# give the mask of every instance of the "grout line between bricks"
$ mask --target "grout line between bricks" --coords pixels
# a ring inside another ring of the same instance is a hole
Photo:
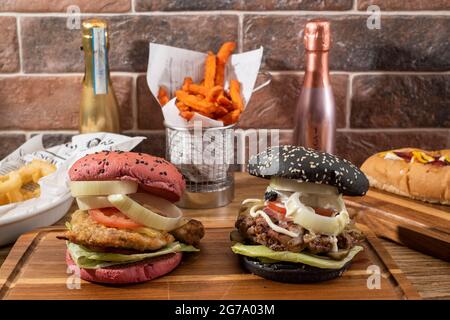
[[[445,75],[450,74],[450,71],[438,71],[440,70],[434,71],[378,71],[380,70],[374,71],[348,71],[334,70],[330,70],[330,74],[343,75],[351,75],[355,76],[364,75]],[[299,75],[304,74],[304,70],[262,70],[268,72],[275,76],[280,75]]]
[[[23,72],[23,60],[22,47],[21,30],[21,26],[20,17],[16,17],[16,28],[18,45],[19,61],[19,73],[22,74]]]
[[[35,134],[72,134],[77,134],[80,132],[77,130],[29,130],[31,131],[25,131],[28,132],[32,135]]]
[[[138,129],[136,130],[125,130],[121,133],[124,134],[132,134],[130,133],[137,134],[165,134],[165,130],[163,129],[154,129],[156,130],[148,129]]]
[[[450,132],[450,128],[419,127],[412,127],[408,128],[338,128],[337,131],[344,132],[403,132],[416,131],[439,132]],[[28,133],[33,134],[77,134],[79,130],[0,130],[0,134],[26,134]],[[145,133],[163,133],[166,131],[163,129],[128,129],[130,130],[125,130],[121,133],[134,133],[138,132]],[[238,129],[247,130],[257,129],[278,130],[275,128],[236,128]],[[293,131],[293,129],[278,129],[282,133],[288,133]]]
[[[360,0],[353,0],[352,11],[353,11],[357,12],[358,10],[358,1]]]
[[[244,45],[244,14],[239,14],[238,17],[238,47],[239,52],[243,52],[244,48],[243,43]]]
[[[102,13],[88,12],[79,13],[81,17],[86,17],[97,16],[101,17],[128,16],[183,16],[206,15],[216,16],[219,15],[235,15],[240,14],[266,16],[315,16],[319,15],[334,16],[344,15],[361,16],[369,16],[373,13],[363,10],[357,11],[350,9],[352,10],[330,11],[316,11],[295,10],[265,11],[226,10],[196,11],[163,11],[141,12]],[[428,10],[406,11],[382,11],[381,15],[388,16],[443,16],[450,15],[450,10]],[[36,13],[14,12],[1,12],[0,16],[33,17],[68,17],[67,12],[42,12]]]
[[[425,133],[448,133],[448,139],[450,144],[450,128],[369,128],[365,129],[361,128],[338,128],[337,133],[357,133],[361,134],[368,133],[418,133],[416,132]],[[39,134],[44,134],[53,135],[60,134],[75,135],[79,133],[77,130],[34,130],[30,131],[24,130],[0,130],[0,135],[11,135],[18,134],[25,135],[26,140],[30,139],[32,135]],[[159,129],[153,130],[149,129],[132,129],[128,130],[124,130],[122,134],[146,135],[147,134],[165,134],[165,129]],[[286,134],[293,133],[293,129],[279,129],[279,132]],[[242,129],[243,130],[249,130],[252,128]],[[273,128],[268,130],[277,130]],[[258,129],[266,129],[264,128],[255,128]]]
[[[347,89],[347,93],[345,109],[346,114],[345,115],[346,117],[345,122],[345,128],[348,129],[350,128],[351,112],[351,103],[353,92],[352,84],[354,75],[350,74],[348,77]]]
[[[446,70],[440,71],[441,70],[431,71],[387,71],[378,70],[374,71],[358,71],[348,72],[351,74],[355,76],[364,75],[431,75],[450,74],[450,70]]]
[[[25,130],[0,130],[0,134],[21,134],[25,135],[29,132]]]
[[[355,76],[364,75],[450,75],[450,71],[380,71],[366,71],[362,72],[331,70],[330,69],[330,74],[343,75],[351,75]],[[0,73],[0,78],[14,77],[21,76],[28,77],[61,77],[82,76],[85,74],[82,72],[60,72],[51,73],[47,72],[37,73],[15,72],[17,73]],[[275,76],[280,75],[300,75],[304,74],[304,70],[262,70],[268,72]],[[113,76],[129,76],[131,77],[145,75],[147,74],[144,72],[112,71],[111,74]]]
[[[133,123],[132,130],[137,130],[138,128],[138,116],[137,87],[137,81],[138,75],[134,74],[132,78],[132,85],[131,92],[132,96],[131,97],[132,111],[132,115]]]
[[[450,128],[435,128],[431,127],[425,128],[420,128],[413,127],[409,128],[366,128],[368,129],[362,128],[337,128],[337,132],[346,133],[412,133],[416,132],[439,133],[449,133],[449,139],[450,137]],[[280,133],[293,133],[294,129],[280,129]],[[265,129],[263,128],[255,128],[258,129]],[[270,130],[276,130],[274,129],[267,129]],[[248,130],[247,128],[243,130]]]
[[[135,0],[131,0],[131,11],[132,13],[136,13],[135,8]]]
[[[426,127],[422,128],[412,127],[410,128],[347,128],[341,128],[336,130],[339,132],[343,132],[366,133],[396,133],[423,132],[444,132],[442,133],[448,132],[450,135],[450,128],[440,128]]]

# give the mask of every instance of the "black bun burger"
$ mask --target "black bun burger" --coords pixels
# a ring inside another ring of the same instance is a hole
[[[330,154],[295,146],[286,145],[271,148],[251,158],[248,167],[249,174],[271,180],[263,199],[250,199],[244,200],[235,225],[237,229],[231,235],[233,252],[239,255],[243,266],[252,273],[271,280],[293,283],[303,283],[323,281],[338,277],[348,268],[352,260],[363,248],[357,244],[364,239],[363,235],[353,224],[346,209],[342,196],[362,196],[367,192],[369,184],[364,174],[355,166],[348,161]]]

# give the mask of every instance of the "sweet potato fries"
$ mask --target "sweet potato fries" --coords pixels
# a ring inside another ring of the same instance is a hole
[[[181,88],[175,92],[176,100],[176,105],[180,111],[180,115],[189,121],[193,117],[195,112],[213,119],[222,121],[226,126],[237,122],[244,108],[243,100],[241,94],[241,87],[240,82],[234,79],[230,81],[228,93],[224,88],[225,80],[225,71],[226,65],[230,57],[236,46],[235,42],[225,42],[216,55],[212,52],[208,52],[205,62],[204,80],[199,83],[194,83],[191,77],[186,77]],[[160,87],[158,94],[158,100],[163,107],[170,99],[167,91],[164,87]]]

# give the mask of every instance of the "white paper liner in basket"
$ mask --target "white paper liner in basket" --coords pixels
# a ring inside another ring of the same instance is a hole
[[[207,158],[207,154],[202,154],[204,164],[186,164],[183,160],[187,150],[192,153],[199,153],[206,148],[212,148],[221,154],[216,154],[214,159],[222,160],[229,156],[228,152],[233,152],[233,142],[225,139],[214,142],[203,141],[199,144],[194,144],[194,136],[190,130],[177,130],[177,128],[191,128],[196,124],[200,123],[203,128],[217,128],[217,130],[225,129],[222,121],[214,120],[194,112],[192,120],[188,121],[179,115],[179,111],[175,104],[176,98],[173,98],[161,109],[167,129],[167,159],[176,164],[187,179],[188,187],[190,183],[208,185],[225,183],[229,177],[230,162],[212,163],[213,159]],[[195,83],[200,83],[204,76],[204,65],[207,54],[203,53],[154,43],[150,43],[149,52],[149,60],[147,74],[147,82],[151,92],[157,101],[159,86],[165,86],[172,97],[182,85],[185,77],[191,77]],[[258,49],[243,53],[232,54],[225,68],[225,89],[228,89],[230,80],[237,79],[241,85],[241,92],[245,108],[252,95],[262,59],[263,47]],[[228,141],[232,145],[226,145]],[[223,137],[227,134],[222,132]],[[197,147],[201,145],[201,150]]]
[[[194,82],[198,83],[204,78],[204,65],[207,54],[200,52],[152,43],[149,44],[149,60],[147,74],[147,82],[153,96],[156,98],[161,85],[167,88],[172,97],[175,95],[175,91],[180,89],[183,83],[185,77],[191,77]],[[241,84],[241,92],[244,102],[244,109],[251,97],[258,74],[261,62],[263,51],[262,46],[259,49],[231,55],[225,70],[225,89],[228,89],[230,80],[237,79]],[[179,111],[175,104],[175,98],[173,98],[162,108],[165,123],[170,126],[177,127],[188,127],[193,125],[195,121],[200,121],[204,127],[222,127],[224,122],[211,119],[197,113],[189,122],[179,115]]]

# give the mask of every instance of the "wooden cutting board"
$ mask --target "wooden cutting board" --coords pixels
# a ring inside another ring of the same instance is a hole
[[[358,211],[358,216],[357,220],[369,226],[376,235],[387,238],[396,242],[407,246],[411,248],[446,261],[450,261],[450,206],[437,205],[413,200],[371,188],[365,197],[357,198],[346,197],[346,202],[347,206]]]
[[[185,210],[185,215],[200,219],[206,227],[206,235],[201,244],[201,252],[185,256],[181,265],[170,274],[146,283],[118,287],[95,284],[81,281],[79,289],[68,289],[67,283],[74,285],[72,274],[66,274],[67,268],[64,261],[65,243],[55,238],[65,230],[61,226],[42,229],[22,236],[16,243],[0,270],[0,299],[7,299],[421,299],[418,294],[378,240],[364,225],[359,227],[368,235],[364,251],[356,256],[350,269],[340,278],[326,282],[313,284],[287,284],[269,281],[247,273],[240,267],[238,257],[231,252],[230,247],[229,234],[233,227],[239,205],[243,199],[263,194],[267,181],[241,174],[237,176],[237,189],[235,201],[227,207],[204,210]],[[368,279],[367,268],[374,265],[378,266],[381,273],[379,288],[368,289],[367,284]]]

